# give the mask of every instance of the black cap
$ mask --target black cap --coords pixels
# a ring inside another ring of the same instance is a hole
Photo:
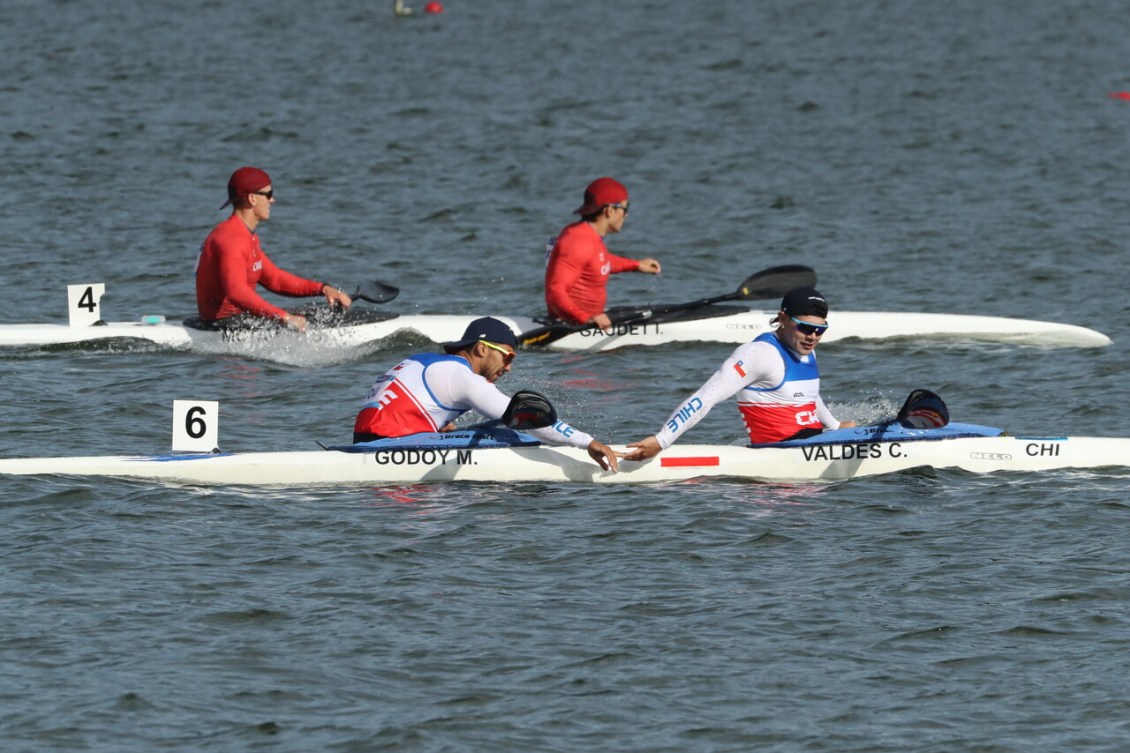
[[[810,315],[827,318],[828,306],[826,299],[812,287],[801,287],[789,291],[784,297],[781,304],[781,310],[791,316],[799,316]]]
[[[443,347],[446,352],[451,353],[461,350],[481,340],[503,345],[508,345],[517,350],[517,338],[514,332],[504,323],[497,319],[490,317],[484,317],[470,322],[461,340],[443,343]]]

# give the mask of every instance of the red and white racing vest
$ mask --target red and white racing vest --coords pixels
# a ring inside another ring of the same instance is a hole
[[[422,354],[407,358],[388,371],[374,383],[355,421],[354,432],[371,434],[386,437],[399,437],[422,432],[435,432],[468,411],[471,407],[462,405],[450,406],[440,402],[428,385],[426,372],[429,366],[442,361],[455,361],[470,370],[468,362],[457,356],[441,354]]]
[[[814,352],[802,358],[788,350],[773,333],[765,333],[754,340],[772,344],[780,354],[785,364],[785,377],[781,383],[773,387],[745,387],[738,394],[738,405],[752,444],[770,443],[785,440],[808,428],[820,430],[822,425],[817,415],[817,402],[819,395],[819,372]]]

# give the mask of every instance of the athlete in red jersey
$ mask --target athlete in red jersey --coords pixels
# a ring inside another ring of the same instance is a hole
[[[262,251],[255,230],[258,224],[268,220],[274,198],[270,178],[266,172],[254,167],[242,167],[234,172],[228,183],[228,202],[234,207],[231,216],[214,228],[202,245],[196,268],[196,285],[198,312],[201,320],[212,321],[239,314],[249,314],[281,320],[286,326],[303,332],[306,328],[306,317],[288,312],[264,300],[255,290],[258,283],[278,294],[294,297],[325,295],[330,304],[348,308],[352,302],[350,296],[328,284],[306,279],[280,269]]]
[[[604,236],[620,232],[629,212],[629,197],[625,187],[610,177],[603,177],[591,183],[585,190],[583,205],[573,213],[581,215],[582,220],[566,227],[557,238],[549,256],[546,274],[546,300],[549,316],[575,324],[593,324],[608,332],[612,321],[605,312],[607,279],[610,274],[632,271],[659,274],[662,268],[657,260],[650,258],[635,260],[617,256],[608,251],[604,243]]]

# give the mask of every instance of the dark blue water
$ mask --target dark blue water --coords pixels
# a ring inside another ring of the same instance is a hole
[[[279,197],[262,243],[281,266],[347,286],[376,276],[402,288],[397,312],[532,314],[540,308],[543,240],[568,222],[587,181],[608,173],[629,185],[633,211],[613,250],[662,259],[664,275],[614,278],[614,302],[689,300],[731,291],[749,272],[781,262],[813,265],[835,310],[935,311],[1046,319],[1092,326],[1115,339],[1105,350],[1061,350],[916,341],[830,344],[821,350],[826,399],[842,419],[879,417],[919,385],[942,392],[955,419],[1002,426],[1015,433],[1125,435],[1130,361],[1123,242],[1130,105],[1107,94],[1128,89],[1125,8],[1106,0],[1052,3],[774,2],[460,2],[438,16],[393,17],[390,2],[148,3],[13,0],[0,9],[0,253],[5,269],[0,322],[64,321],[66,284],[105,281],[110,318],[193,312],[192,266],[199,243],[218,220],[228,174],[243,163],[268,169]],[[909,473],[831,486],[776,486],[715,481],[629,488],[502,484],[399,488],[197,489],[108,480],[8,479],[0,483],[0,730],[5,750],[538,751],[1124,751],[1130,700],[1127,475],[1121,472],[978,476],[946,471]],[[152,452],[168,449],[172,399],[219,399],[224,449],[307,449],[348,438],[355,409],[376,373],[427,342],[406,338],[320,365],[115,346],[0,353],[6,394],[0,448],[4,456]],[[543,389],[571,422],[617,443],[644,437],[728,354],[728,346],[701,344],[594,355],[524,354],[502,387]],[[720,408],[695,430],[695,442],[739,441],[737,413]]]

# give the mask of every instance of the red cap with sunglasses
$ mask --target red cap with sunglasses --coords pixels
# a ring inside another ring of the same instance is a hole
[[[584,204],[573,212],[584,217],[595,213],[605,206],[615,204],[620,204],[628,200],[628,191],[621,183],[610,177],[602,177],[589,184],[584,193]]]
[[[228,192],[228,200],[219,208],[222,209],[229,205],[233,205],[250,194],[258,192],[272,183],[269,175],[261,169],[249,166],[245,166],[236,170],[230,177],[227,188]]]

